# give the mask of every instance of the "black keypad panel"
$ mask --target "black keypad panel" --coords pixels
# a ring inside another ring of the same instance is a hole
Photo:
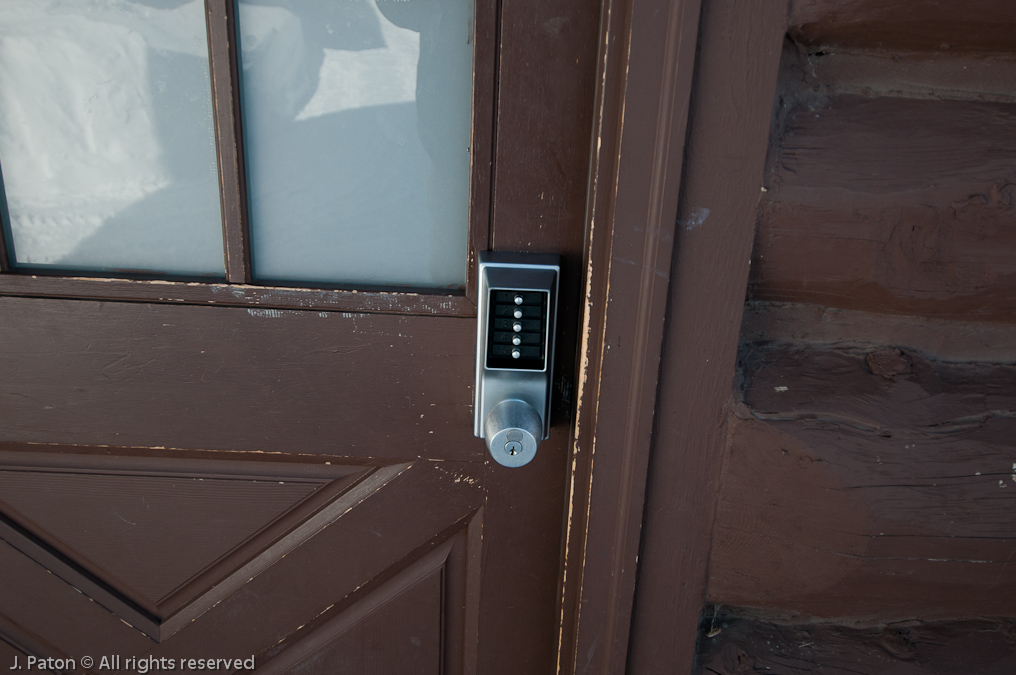
[[[548,293],[541,291],[521,291],[493,289],[490,294],[487,340],[487,368],[531,370],[542,370],[545,366]]]

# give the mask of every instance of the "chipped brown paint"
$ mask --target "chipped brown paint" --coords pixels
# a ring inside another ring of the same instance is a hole
[[[66,277],[35,275],[2,274],[0,278],[0,294],[12,296],[126,300],[163,303],[233,306],[253,306],[271,309],[286,309],[328,311],[356,311],[372,313],[449,316],[475,316],[475,306],[463,293],[369,290],[323,289],[157,280],[137,280],[116,278]]]

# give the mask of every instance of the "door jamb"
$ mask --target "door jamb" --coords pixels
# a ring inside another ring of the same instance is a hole
[[[559,673],[692,672],[700,611],[704,602],[726,407],[732,392],[737,347],[767,150],[787,9],[787,0],[603,0],[586,237],[586,291],[578,369],[579,397],[570,470],[562,592]]]
[[[578,402],[571,450],[564,546],[558,673],[623,673],[626,665],[648,467],[666,311],[701,0],[603,0],[586,224],[584,305],[577,368]]]

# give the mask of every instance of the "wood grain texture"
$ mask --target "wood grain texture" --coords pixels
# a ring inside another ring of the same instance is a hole
[[[851,617],[882,621],[910,618],[944,618],[1013,615],[1016,611],[1016,497],[1016,368],[1009,365],[937,363],[894,347],[857,352],[772,347],[744,354],[746,385],[744,401],[731,419],[728,450],[717,516],[709,584],[709,600],[721,604],[770,608],[824,618]]]
[[[727,0],[703,4],[677,231],[657,405],[655,439],[651,455],[628,668],[637,673],[688,673],[692,667],[698,615],[704,599],[709,544],[719,470],[716,461],[724,439],[717,429],[733,380],[739,321],[743,307],[753,233],[762,180],[785,21],[785,4]]]
[[[840,308],[967,320],[1016,321],[1016,309],[1011,300],[1016,287],[1016,190],[1016,107],[998,103],[835,96],[822,104],[804,105],[790,113],[780,141],[774,174],[767,181],[770,191],[757,234],[751,285],[753,299],[810,303]]]
[[[622,673],[627,655],[643,505],[678,199],[699,18],[700,2],[606,2],[599,36],[602,45],[589,209],[592,224],[587,242],[587,281],[583,339],[581,404],[573,449],[562,611],[562,639],[558,668],[567,673]]]
[[[961,673],[976,673],[980,675],[1008,675],[1016,670],[1016,627],[1011,620],[927,624],[914,622],[863,629],[822,625],[778,625],[762,617],[726,616],[721,612],[718,616],[704,615],[702,649],[696,675],[734,675],[769,672],[791,675],[820,672],[832,675],[955,675]]]
[[[805,46],[798,46],[801,71],[799,75],[813,92],[822,96],[850,94],[873,97],[909,98],[931,100],[963,100],[1006,103],[1016,102],[1016,54],[1005,53],[966,55],[958,54],[946,56],[939,53],[915,52],[859,51],[813,52]]]
[[[482,460],[486,449],[473,438],[471,416],[475,323],[464,319],[201,307],[14,298],[0,299],[5,377],[0,387],[0,441],[284,452],[367,457],[436,457]]]
[[[799,41],[814,46],[844,46],[871,49],[943,51],[947,53],[1013,51],[1016,47],[1016,7],[1006,0],[970,0],[960,3],[931,0],[914,0],[907,2],[888,3],[877,0],[792,0],[790,7],[790,34]]]
[[[826,348],[868,349],[892,345],[905,345],[908,350],[936,361],[961,363],[970,362],[1016,363],[1016,326],[1002,323],[949,320],[865,312],[791,303],[756,302],[746,303],[742,324],[742,338],[743,342],[776,343],[821,349]]]

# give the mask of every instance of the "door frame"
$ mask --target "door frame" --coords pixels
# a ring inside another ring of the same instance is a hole
[[[701,0],[603,0],[586,233],[586,280],[578,371],[578,401],[570,465],[561,611],[562,627],[558,673],[624,673],[627,660],[646,485],[675,238],[678,199],[697,44]]]
[[[767,150],[782,42],[786,30],[787,0],[603,0],[587,221],[585,301],[578,366],[578,402],[572,449],[562,589],[559,673],[692,673],[705,591],[727,408],[733,388],[737,347]]]

